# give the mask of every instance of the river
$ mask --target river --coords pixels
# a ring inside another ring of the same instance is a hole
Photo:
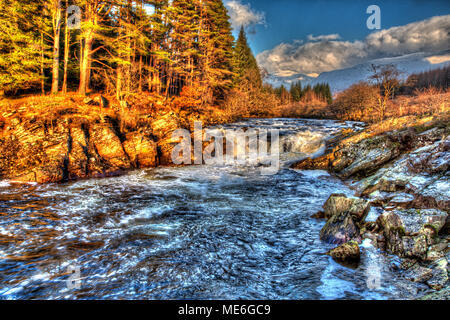
[[[395,259],[376,250],[366,239],[363,243],[361,263],[355,268],[342,267],[323,253],[333,247],[319,240],[319,231],[325,222],[311,218],[321,207],[330,194],[336,192],[353,195],[347,186],[324,171],[302,171],[289,169],[286,164],[291,160],[322,152],[325,140],[345,128],[360,129],[362,124],[322,120],[280,119],[255,119],[225,126],[229,128],[249,127],[279,129],[281,134],[282,167],[276,175],[262,175],[256,166],[211,166],[165,167],[134,171],[119,177],[86,180],[61,184],[33,185],[0,181],[0,299],[395,299],[416,297],[421,288],[402,278],[395,268]]]

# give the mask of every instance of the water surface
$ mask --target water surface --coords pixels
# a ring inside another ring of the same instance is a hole
[[[258,168],[247,166],[193,166],[173,168],[160,168],[134,171],[120,177],[87,180],[62,184],[34,185],[0,181],[0,298],[5,299],[390,299],[415,297],[421,288],[401,278],[392,266],[392,258],[377,251],[366,240],[362,246],[362,261],[356,269],[343,267],[322,253],[332,248],[319,240],[319,231],[325,222],[311,218],[321,207],[330,194],[336,192],[353,194],[344,184],[323,171],[297,171],[283,167],[275,176],[262,176]],[[283,162],[324,151],[324,141],[345,127],[359,128],[359,124],[316,120],[258,119],[225,126],[229,128],[247,127],[280,129]],[[68,282],[71,269],[80,269],[80,282]]]

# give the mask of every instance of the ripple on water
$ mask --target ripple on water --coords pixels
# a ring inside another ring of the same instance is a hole
[[[418,291],[400,291],[403,284],[388,267],[381,268],[382,280],[380,288],[373,290],[367,288],[367,270],[372,265],[385,265],[388,258],[366,243],[363,247],[362,264],[354,270],[342,267],[323,254],[331,247],[319,241],[318,235],[323,222],[311,218],[332,192],[352,193],[341,182],[322,171],[304,171],[283,169],[273,176],[261,176],[258,168],[230,166],[226,167],[194,166],[181,168],[162,168],[135,171],[120,177],[86,180],[62,184],[38,185],[22,185],[0,182],[0,294],[1,298],[88,299],[321,299],[355,298],[376,299],[414,296]],[[316,137],[326,137],[337,132],[344,127],[357,127],[361,124],[318,120],[278,119],[257,119],[239,123],[233,126],[274,127],[302,138],[305,145],[311,135],[314,147],[296,146],[315,153],[322,144]],[[80,267],[81,288],[68,288],[69,267]]]

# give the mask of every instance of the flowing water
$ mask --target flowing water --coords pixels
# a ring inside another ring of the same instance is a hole
[[[353,194],[343,183],[322,171],[299,171],[282,167],[276,176],[263,176],[258,168],[247,166],[192,166],[188,167],[169,167],[135,171],[119,177],[46,185],[18,184],[0,180],[0,299],[374,299],[410,298],[416,296],[420,288],[401,278],[392,266],[392,258],[379,252],[366,241],[362,244],[362,260],[358,267],[352,269],[340,265],[324,254],[331,246],[319,241],[319,231],[325,222],[311,218],[332,192]],[[293,159],[323,152],[325,140],[343,128],[361,128],[359,123],[310,120],[258,119],[225,126],[229,128],[247,127],[280,129],[283,164]]]

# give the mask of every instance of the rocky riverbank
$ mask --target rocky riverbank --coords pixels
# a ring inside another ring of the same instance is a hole
[[[123,104],[112,104],[102,96],[87,98],[75,96],[69,98],[57,96],[53,97],[38,97],[21,102],[3,103],[0,112],[0,179],[24,182],[48,183],[118,175],[130,169],[154,167],[171,163],[171,149],[178,141],[172,141],[172,134],[174,130],[181,128],[191,129],[194,121],[201,121],[206,124],[216,123],[220,121],[211,110],[183,110],[159,105],[160,101],[145,100],[146,106]]]
[[[338,194],[331,195],[323,207],[323,211],[314,216],[326,219],[326,223],[320,234],[321,240],[339,245],[328,253],[337,261],[346,262],[357,260],[359,255],[358,243],[369,238],[373,245],[397,257],[397,263],[393,262],[391,267],[398,269],[407,279],[425,284],[431,289],[441,291],[426,297],[431,299],[448,297],[448,292],[450,225],[449,213],[450,207],[450,176],[448,171],[450,164],[450,128],[448,118],[421,118],[408,117],[389,123],[380,124],[345,139],[328,149],[328,153],[313,159],[306,159],[292,166],[298,169],[326,169],[342,179],[354,189],[356,196],[351,198]]]

